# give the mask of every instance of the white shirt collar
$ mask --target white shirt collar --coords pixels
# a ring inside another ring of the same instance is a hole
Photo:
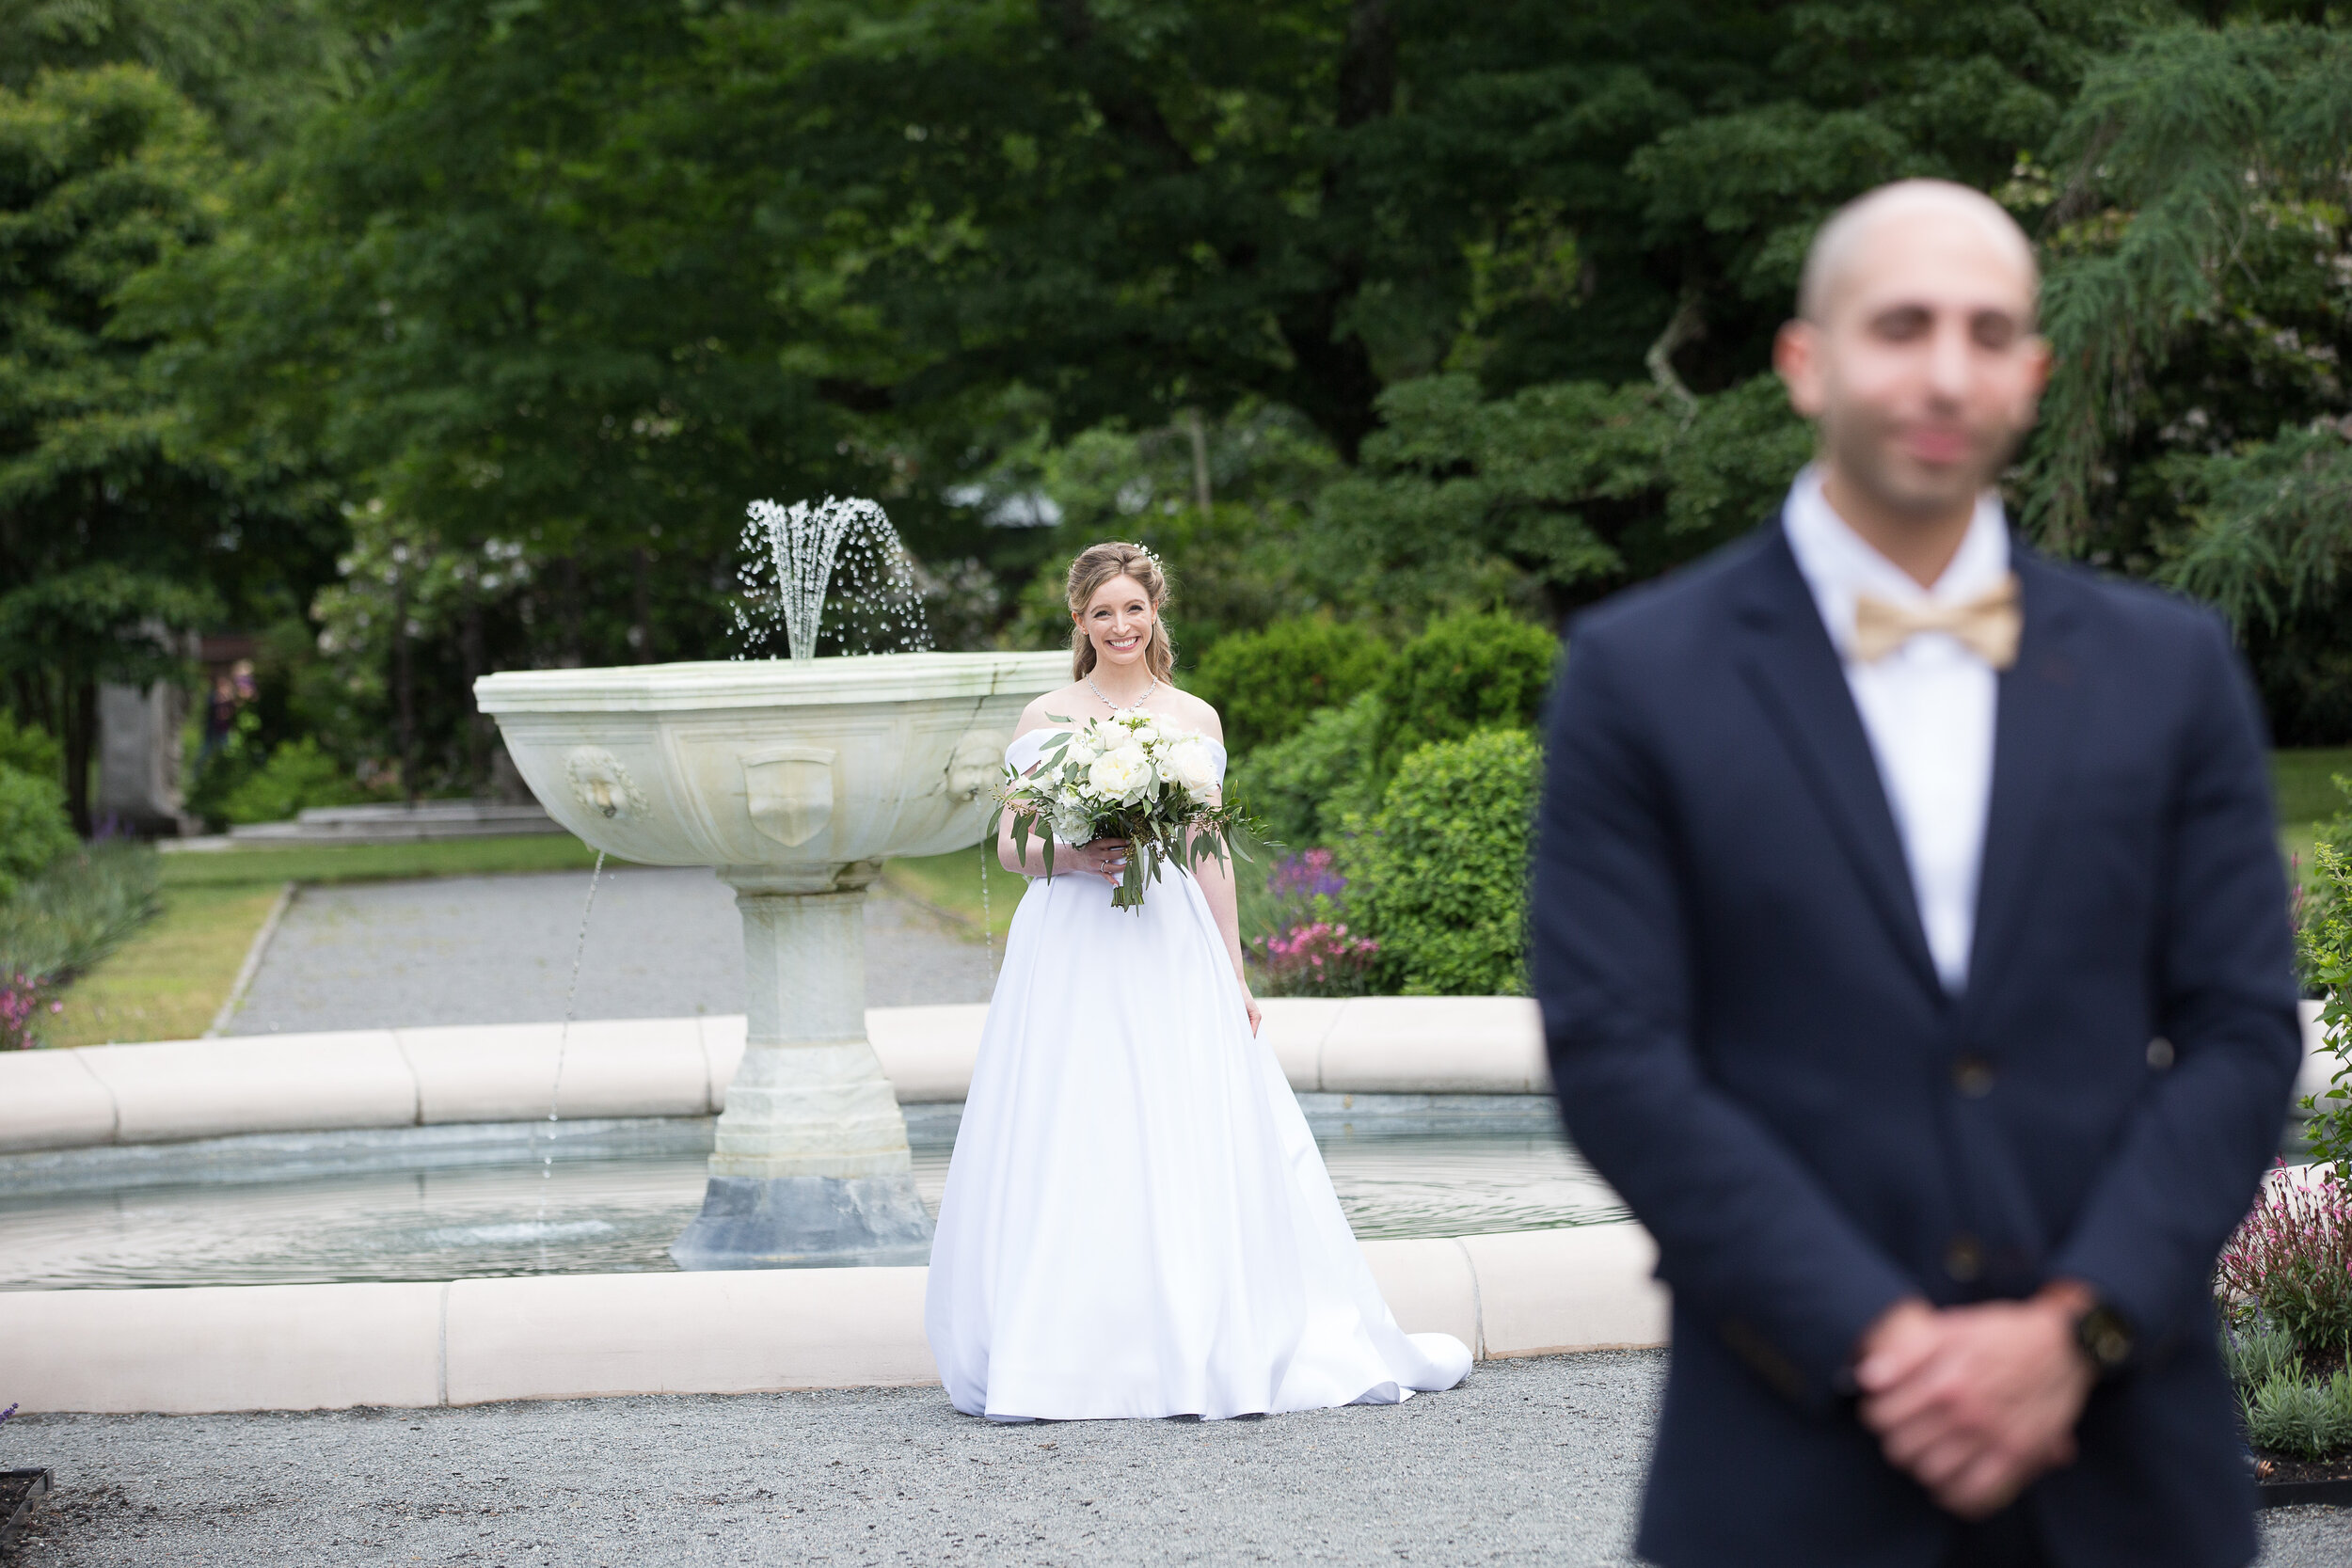
[[[1835,646],[1842,657],[1850,657],[1857,594],[1866,593],[1896,604],[1964,601],[1994,588],[2010,569],[2010,540],[1998,492],[1989,489],[1979,497],[1967,531],[1956,554],[1932,587],[1925,589],[1858,535],[1826,499],[1818,466],[1807,464],[1795,478],[1783,510],[1784,531]]]

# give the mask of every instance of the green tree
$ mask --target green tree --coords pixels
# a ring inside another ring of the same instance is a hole
[[[383,514],[425,531],[437,557],[478,557],[495,545],[520,544],[525,588],[485,612],[480,657],[493,664],[609,662],[723,655],[734,546],[747,500],[846,492],[896,498],[907,491],[885,438],[818,390],[822,336],[788,300],[782,278],[801,258],[708,174],[673,122],[701,103],[724,63],[709,55],[692,9],[608,3],[548,10],[411,0],[377,9],[386,35],[364,84],[314,117],[299,145],[255,178],[237,227],[153,292],[151,309],[179,335],[178,374],[201,390],[211,438],[331,473],[342,519]],[[419,716],[420,728],[455,737],[471,722],[459,660],[432,672],[437,717]]]
[[[2352,735],[2351,580],[2352,419],[2342,366],[2352,350],[2352,230],[2343,149],[2352,143],[2352,41],[2331,27],[2265,24],[2154,30],[2094,70],[2055,140],[2055,173],[2022,181],[2014,198],[2042,209],[2051,262],[2045,314],[2059,363],[2026,470],[2027,518],[2053,546],[2181,586],[2223,607],[2248,640],[2280,739],[2312,743]]]
[[[1319,506],[1327,543],[1314,557],[1328,597],[1383,604],[1392,612],[1502,603],[1551,622],[1574,605],[1694,557],[1750,528],[1775,504],[1811,449],[1811,437],[1773,377],[1761,376],[1685,404],[1648,384],[1554,383],[1487,400],[1470,375],[1449,374],[1399,384],[1380,401],[1387,426],[1366,441],[1361,467],[1326,490]]]
[[[1064,433],[1118,419],[1146,428],[1189,403],[1214,414],[1252,396],[1299,408],[1349,461],[1376,425],[1383,387],[1448,367],[1474,369],[1493,390],[1566,379],[1641,380],[1651,360],[1705,392],[1760,369],[1812,226],[1836,202],[1890,175],[1932,171],[1989,185],[2048,135],[2088,61],[2151,9],[2139,4],[1938,6],[1908,0],[1788,7],[1691,1],[1600,7],[1509,0],[1470,9],[1404,0],[963,7],[897,3],[725,13],[709,25],[734,72],[705,111],[733,136],[723,166],[820,257],[803,287],[871,313],[894,345],[855,378],[899,408],[936,406],[1015,380],[1048,393]]]
[[[179,670],[177,641],[211,606],[200,587],[216,530],[233,519],[227,471],[185,441],[175,404],[151,372],[154,336],[126,327],[117,309],[119,292],[140,273],[204,244],[213,229],[217,168],[203,119],[151,71],[131,66],[43,75],[23,93],[0,87],[0,655],[16,707],[62,741],[66,794],[77,830],[89,830],[88,775],[95,741],[97,684],[103,680],[147,681]]]
[[[1216,420],[1186,408],[1167,425],[1133,431],[1118,420],[1056,440],[1044,399],[1017,390],[1001,400],[1006,414],[1028,422],[982,471],[949,490],[948,500],[983,520],[987,565],[1022,582],[1004,640],[1015,646],[1060,647],[1070,637],[1064,581],[1070,558],[1091,543],[1115,537],[1143,543],[1162,558],[1171,578],[1170,626],[1181,669],[1195,674],[1220,640],[1314,608],[1304,557],[1320,543],[1309,525],[1308,511],[1341,466],[1320,435],[1293,410],[1253,402]]]
[[[44,71],[79,71],[119,63],[147,67],[203,110],[223,129],[232,152],[254,156],[292,136],[308,112],[354,82],[362,68],[361,44],[340,0],[0,0],[0,87],[24,91]]]
[[[0,596],[0,669],[11,679],[23,706],[63,741],[65,796],[73,827],[86,835],[91,828],[88,784],[97,736],[97,694],[102,681],[138,686],[185,676],[184,635],[215,608],[208,594],[154,575],[135,572],[112,562],[48,574]]]

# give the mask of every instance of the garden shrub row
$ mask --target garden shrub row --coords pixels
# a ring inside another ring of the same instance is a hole
[[[1229,753],[1235,756],[1291,737],[1324,712],[1342,707],[1377,684],[1392,661],[1391,649],[1367,628],[1321,617],[1302,617],[1275,623],[1258,631],[1227,636],[1210,647],[1187,685],[1219,710]]]
[[[57,745],[44,732],[0,714],[0,1049],[19,1049],[37,1043],[36,1026],[54,1006],[54,990],[118,945],[155,912],[159,905],[157,859],[153,849],[122,841],[84,847],[69,821]]]
[[[2225,1365],[2235,1386],[2248,1441],[2260,1450],[2306,1462],[2352,1459],[2352,866],[2344,854],[2346,822],[2341,817],[2316,845],[2319,896],[2307,902],[2296,934],[2306,979],[2326,1000],[2322,1017],[2327,1047],[2336,1065],[2329,1086],[2303,1101],[2305,1140],[2316,1159],[2312,1168],[2276,1173],[2217,1260],[2214,1282]]]
[[[1367,634],[1316,620],[1286,623],[1220,643],[1204,665],[1203,693],[1246,721],[1227,730],[1265,737],[1236,755],[1230,787],[1289,856],[1275,867],[1253,951],[1267,993],[1345,994],[1369,989],[1414,993],[1484,994],[1523,991],[1524,909],[1529,824],[1541,779],[1540,749],[1531,733],[1559,654],[1555,638],[1509,615],[1490,613],[1443,617],[1391,656],[1366,654]]]
[[[27,772],[0,764],[0,904],[13,899],[24,881],[38,875],[54,861],[74,847],[77,842],[68,819],[64,792],[53,777]]]
[[[1542,757],[1536,740],[1523,729],[1480,730],[1462,740],[1429,742],[1405,758],[1373,819],[1357,818],[1341,859],[1353,891],[1348,911],[1380,946],[1377,970],[1390,988],[1406,994],[1493,994],[1524,992],[1525,895],[1531,818],[1540,786]]]

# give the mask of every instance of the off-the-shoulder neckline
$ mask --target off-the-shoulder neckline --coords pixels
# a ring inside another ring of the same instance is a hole
[[[1058,734],[1075,734],[1075,730],[1068,727],[1048,725],[1023,732],[1015,736],[1007,744],[1007,750],[1033,736],[1048,736]],[[1227,750],[1222,741],[1196,732],[1196,737],[1222,752]]]

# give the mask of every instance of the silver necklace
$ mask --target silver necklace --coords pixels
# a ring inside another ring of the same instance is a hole
[[[1134,702],[1123,707],[1111,702],[1096,684],[1090,673],[1082,677],[1092,692],[1114,715],[1123,712],[1134,711],[1155,691],[1158,684],[1156,676],[1152,678],[1144,692]]]

